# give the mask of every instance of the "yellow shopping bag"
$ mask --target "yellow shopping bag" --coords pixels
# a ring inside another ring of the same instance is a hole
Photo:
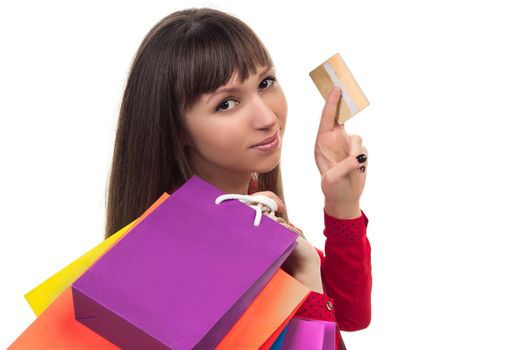
[[[60,295],[79,277],[92,265],[108,250],[163,202],[169,197],[169,194],[165,193],[154,203],[138,218],[105,240],[71,263],[26,294],[25,297],[37,317]]]

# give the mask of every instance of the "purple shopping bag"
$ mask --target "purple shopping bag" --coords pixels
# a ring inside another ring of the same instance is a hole
[[[335,322],[318,320],[303,319],[294,317],[287,326],[286,332],[283,339],[281,350],[335,350],[336,344],[336,326]]]
[[[297,235],[272,219],[263,216],[259,226],[254,226],[255,210],[235,199],[215,205],[215,199],[225,193],[197,177],[193,176],[103,256],[72,285],[76,319],[118,346],[127,349],[213,349],[227,333],[296,246]]]

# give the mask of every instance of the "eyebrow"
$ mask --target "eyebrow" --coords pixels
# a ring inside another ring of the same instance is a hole
[[[232,87],[228,87],[224,86],[219,88],[209,95],[206,99],[206,103],[210,102],[211,99],[218,94],[225,92],[230,93],[237,93],[241,91],[242,90],[241,88],[236,86]],[[258,79],[260,79],[275,67],[271,66],[268,66],[258,75]]]

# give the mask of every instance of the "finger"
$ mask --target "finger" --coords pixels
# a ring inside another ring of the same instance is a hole
[[[363,146],[361,146],[363,150],[363,154],[367,155],[366,156],[366,160],[359,169],[360,172],[364,173],[366,170],[368,166],[368,161],[369,157],[367,148]]]
[[[338,125],[336,120],[337,114],[337,106],[341,93],[341,89],[335,86],[330,92],[326,100],[325,105],[322,112],[318,133],[319,134],[330,131],[337,125]]]
[[[349,151],[350,156],[354,156],[354,157],[364,153],[363,151],[362,142],[362,138],[358,135],[347,135],[347,139],[349,143],[350,149],[350,153]]]
[[[364,155],[364,162],[360,163],[358,158],[358,162],[360,165],[358,169],[358,172],[363,173],[365,172],[368,165],[368,156],[367,149],[362,144],[362,138],[358,135],[349,135],[348,137],[348,141],[350,145],[350,151],[351,149],[350,155],[354,157],[359,157],[362,161],[363,157],[361,155],[365,154]]]
[[[276,203],[278,207],[277,212],[282,213],[285,211],[285,207],[284,203],[276,194],[271,191],[264,191],[260,192],[257,192],[250,195],[262,195],[274,200]]]

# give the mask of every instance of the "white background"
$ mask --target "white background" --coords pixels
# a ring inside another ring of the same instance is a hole
[[[370,101],[370,106],[346,123],[346,132],[360,135],[369,152],[369,168],[361,206],[369,218],[368,235],[371,242],[374,285],[372,323],[366,330],[342,334],[349,349],[525,348],[523,333],[525,309],[523,215],[525,207],[524,127],[525,107],[525,14],[518,1],[326,1],[311,3],[284,1],[195,1],[91,2],[21,1],[0,4],[0,115],[1,195],[0,262],[1,274],[0,323],[0,348],[6,348],[35,319],[22,295],[103,239],[105,193],[119,105],[131,60],[144,36],[155,23],[169,13],[192,6],[210,6],[238,16],[254,29],[271,52],[290,107],[282,160],[285,197],[291,222],[302,228],[315,246],[324,247],[320,178],[312,153],[323,101],[308,73],[336,52],[340,52]]]

